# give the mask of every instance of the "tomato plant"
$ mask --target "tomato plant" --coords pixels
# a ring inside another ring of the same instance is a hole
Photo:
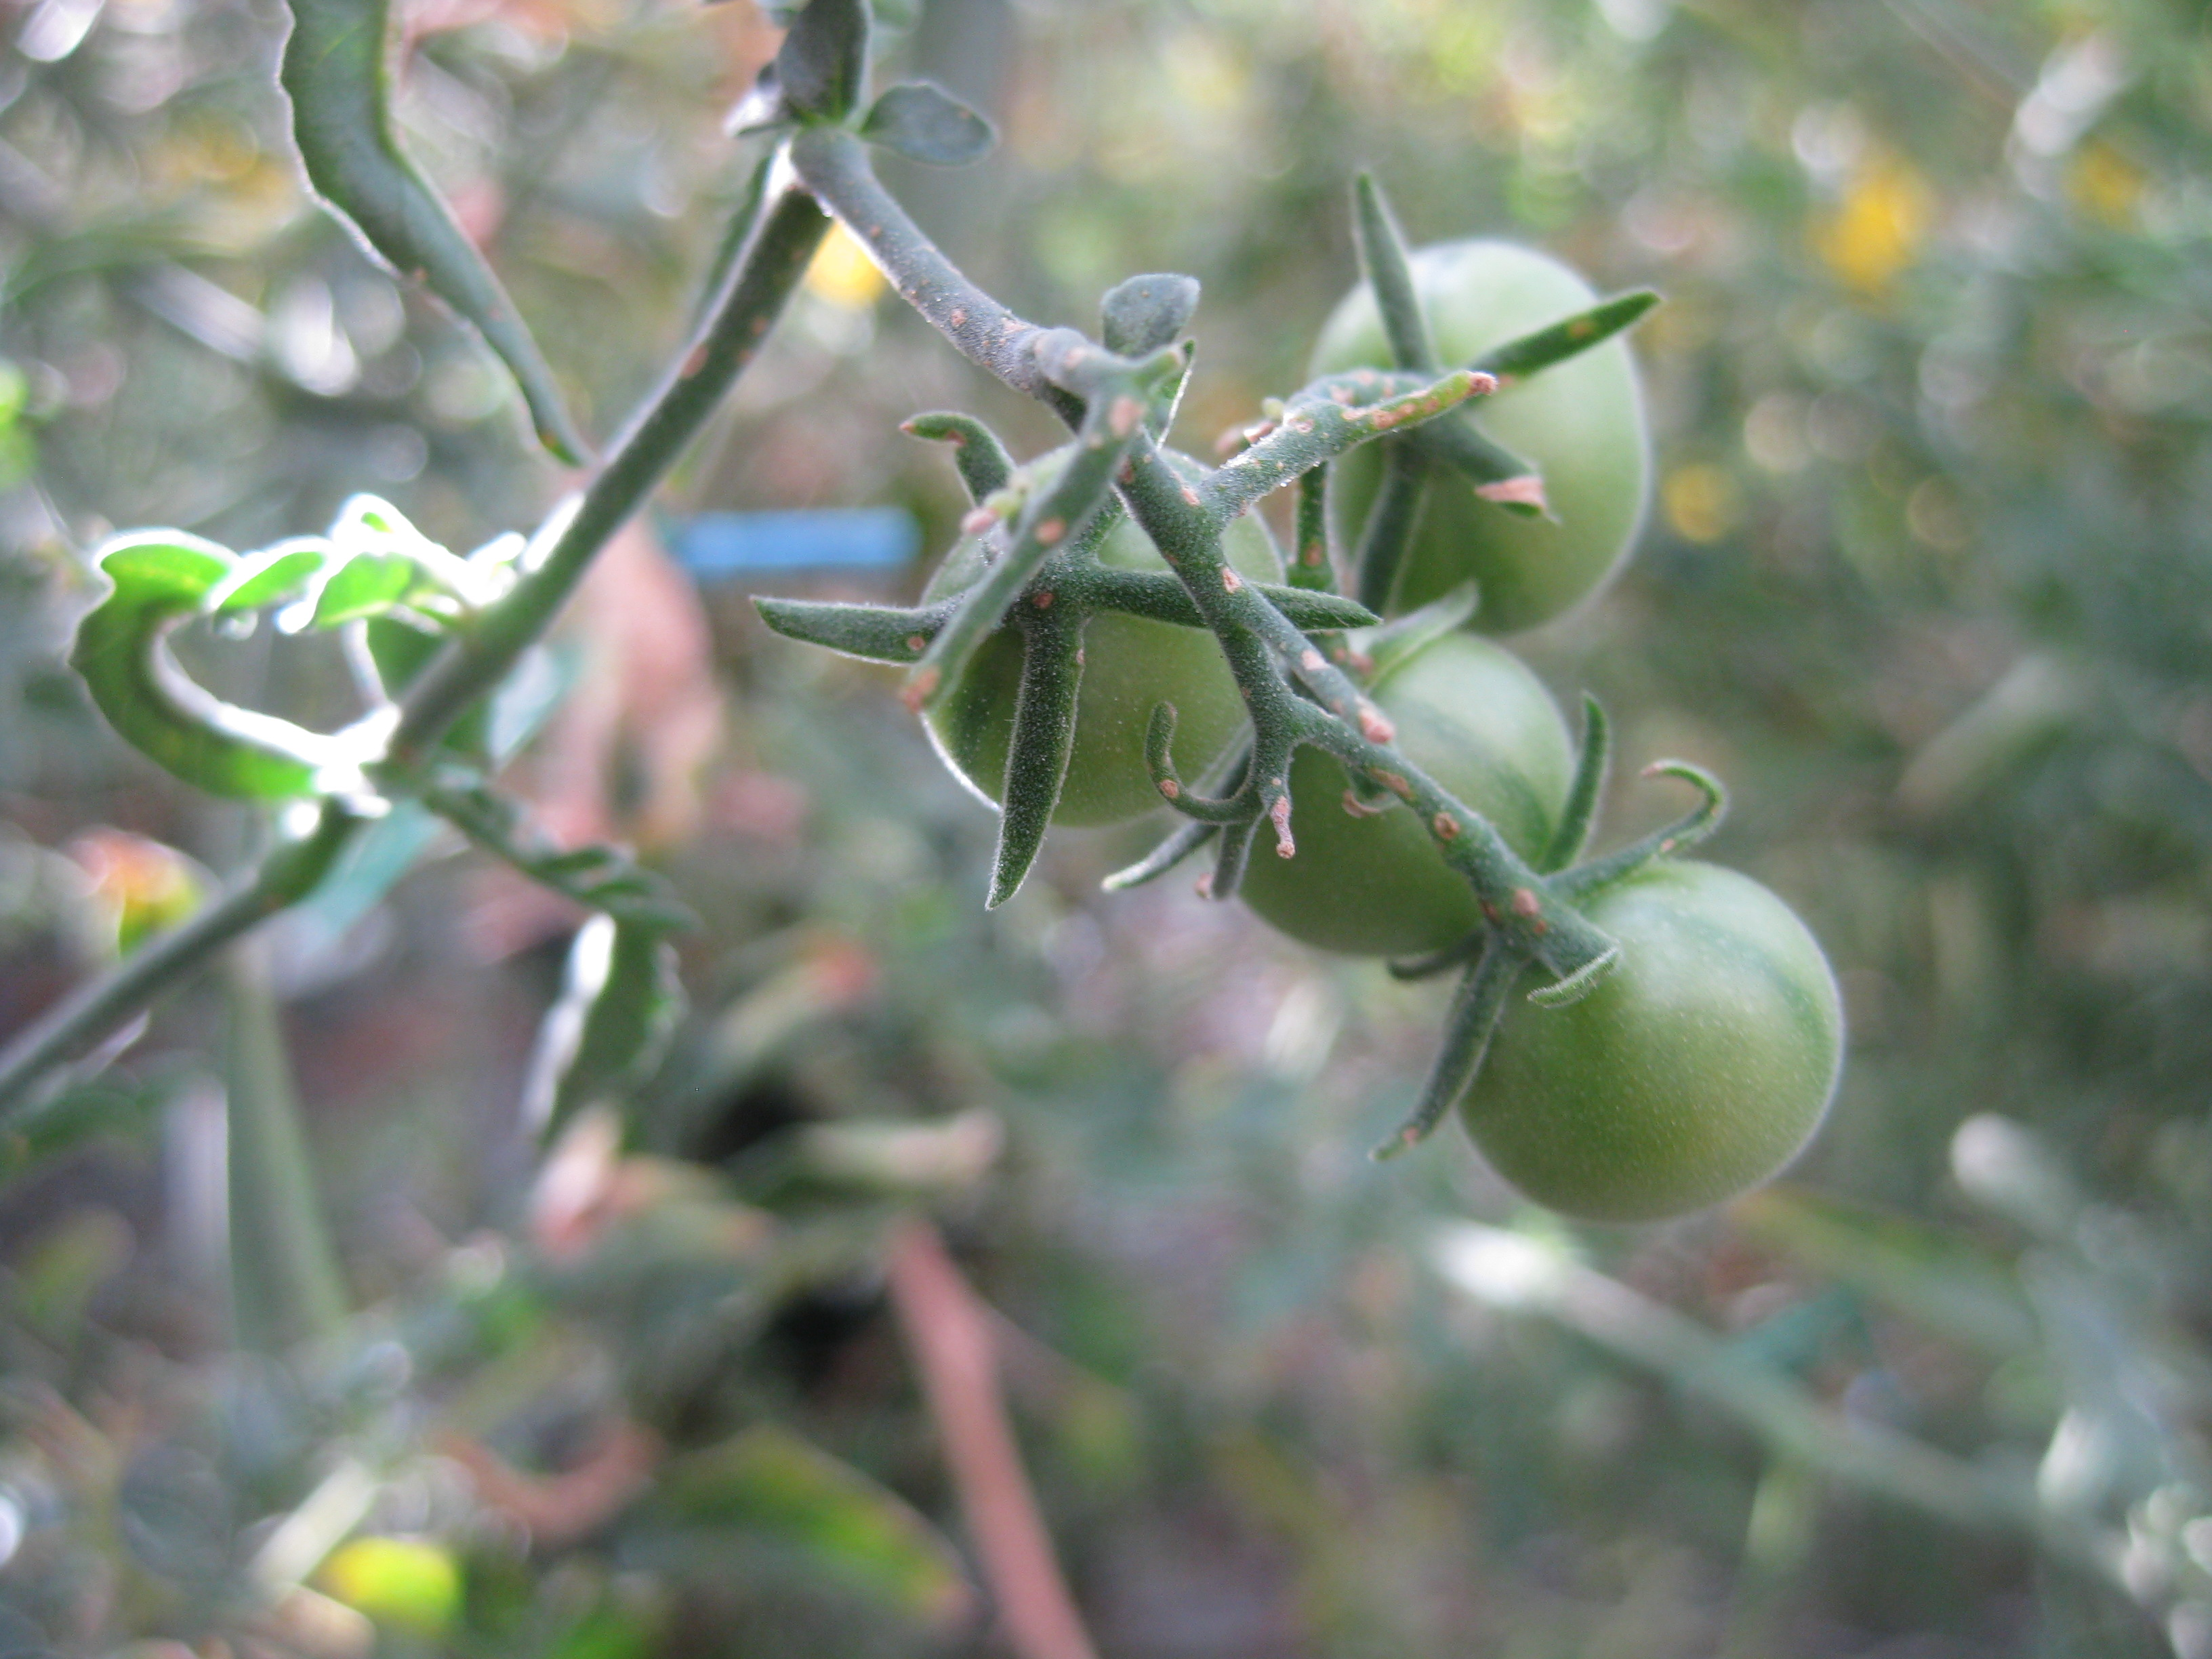
[[[1274,927],[1311,945],[1358,954],[1410,955],[1446,947],[1482,925],[1474,890],[1441,857],[1429,829],[1386,796],[1389,810],[1346,811],[1344,769],[1310,747],[1293,759],[1290,787],[1298,807],[1295,857],[1255,859],[1241,890],[1249,905]],[[1503,647],[1464,633],[1447,633],[1388,663],[1369,686],[1406,756],[1492,822],[1509,846],[1527,860],[1539,857],[1554,833],[1575,768],[1566,724],[1547,691],[1528,667]]]
[[[1522,380],[1506,376],[1499,392],[1481,402],[1476,422],[1493,441],[1537,469],[1549,510],[1540,517],[1480,497],[1469,480],[1439,471],[1427,488],[1424,510],[1399,572],[1390,608],[1403,611],[1427,603],[1473,576],[1480,585],[1481,603],[1474,624],[1484,633],[1513,634],[1552,619],[1599,588],[1624,562],[1641,523],[1649,489],[1650,445],[1635,368],[1626,342],[1615,337]],[[1443,362],[1473,362],[1507,341],[1590,307],[1595,295],[1577,273],[1546,254],[1508,241],[1468,239],[1428,246],[1409,256],[1413,288]],[[1392,362],[1372,288],[1364,284],[1342,301],[1321,330],[1311,359],[1316,375]],[[1346,544],[1355,543],[1376,495],[1383,463],[1372,445],[1340,463],[1331,506]]]
[[[1164,699],[1176,706],[1185,750],[1194,762],[1211,761],[1226,744],[1243,720],[1241,702],[1218,644],[1209,632],[1123,613],[1100,612],[1085,623],[1073,744],[1053,823],[1092,826],[1125,821],[1157,808],[1160,800],[1144,765],[1145,735],[1152,708]],[[994,805],[1002,800],[1024,652],[1013,626],[997,629],[975,653],[959,679],[927,716],[927,726],[942,757],[963,782]],[[1233,522],[1224,538],[1231,567],[1255,581],[1277,582],[1283,573],[1273,544],[1256,517],[1249,514]],[[1095,556],[1107,567],[1165,574],[1167,567],[1150,540],[1127,518],[1119,518],[1097,543]],[[925,591],[925,603],[949,599],[972,586],[984,567],[981,542],[969,536],[948,554]]]
[[[1715,1204],[1777,1173],[1804,1146],[1822,1119],[1838,1080],[1844,1024],[1836,983],[1816,941],[1784,902],[1747,876],[1704,863],[1661,860],[1596,892],[1583,907],[1589,919],[1620,941],[1620,967],[1582,1000],[1561,1008],[1511,1007],[1460,1111],[1473,1140],[1501,1176],[1531,1200],[1570,1215],[1602,1221],[1649,1221]]]

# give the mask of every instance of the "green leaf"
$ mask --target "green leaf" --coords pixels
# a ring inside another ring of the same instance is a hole
[[[857,106],[866,77],[870,19],[866,0],[811,0],[793,21],[775,60],[777,79],[789,107],[799,115],[823,122],[842,122]]]
[[[563,995],[547,1016],[526,1096],[526,1117],[548,1138],[585,1107],[617,1097],[643,1079],[658,1061],[683,1008],[683,998],[665,927],[623,921],[602,912],[586,923],[571,948]]]
[[[129,534],[111,542],[96,560],[113,591],[81,621],[70,659],[100,709],[120,736],[173,775],[212,793],[236,798],[278,799],[316,793],[323,769],[346,765],[351,754],[340,742],[287,721],[223,702],[189,679],[168,656],[164,641],[168,629],[197,613],[238,569],[240,562],[227,550],[179,531],[154,531]]]
[[[298,597],[327,563],[331,549],[320,538],[305,538],[281,543],[239,560],[229,575],[206,595],[202,606],[210,615],[234,615],[283,603]]]
[[[763,1422],[714,1447],[672,1460],[663,1471],[659,1500],[677,1518],[695,1525],[726,1527],[770,1536],[856,1586],[933,1625],[951,1626],[965,1615],[972,1596],[957,1553],[947,1540],[904,1500],[863,1473],[784,1428]]]
[[[1173,272],[1133,276],[1111,289],[1102,302],[1103,341],[1109,349],[1124,356],[1141,357],[1170,343],[1182,332],[1194,313],[1200,297],[1200,286],[1196,278]]]
[[[871,108],[860,130],[863,137],[919,162],[947,167],[964,166],[981,158],[995,145],[997,135],[991,123],[973,108],[931,83],[903,82],[887,89]]]
[[[380,616],[400,603],[416,582],[416,566],[404,554],[362,552],[348,559],[326,579],[317,598],[311,626],[319,630],[329,630],[354,621]]]
[[[356,229],[369,249],[403,276],[422,283],[474,328],[514,375],[541,443],[564,462],[579,463],[585,453],[551,370],[514,303],[444,201],[415,167],[398,143],[391,116],[386,58],[392,44],[388,0],[288,0],[293,25],[280,62],[280,83],[291,101],[293,134],[312,187],[328,206]]]

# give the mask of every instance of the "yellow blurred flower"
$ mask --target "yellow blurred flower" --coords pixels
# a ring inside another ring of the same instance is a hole
[[[2115,228],[2125,228],[2134,224],[2136,209],[2148,182],[2142,170],[2109,143],[2094,140],[2081,147],[2071,159],[2064,178],[2067,198],[2078,210]]]
[[[833,227],[811,262],[804,280],[809,291],[833,303],[855,311],[872,306],[886,287],[882,276],[861,246],[841,225]]]
[[[1667,476],[1660,489],[1662,511],[1671,528],[1686,539],[1704,544],[1717,540],[1736,525],[1741,499],[1735,480],[1725,470],[1714,465],[1700,463],[1678,468]]]
[[[1814,226],[1811,240],[1815,252],[1844,283],[1865,294],[1878,294],[1916,259],[1933,216],[1933,194],[1917,172],[1900,159],[1882,156],[1860,169],[1834,210]]]

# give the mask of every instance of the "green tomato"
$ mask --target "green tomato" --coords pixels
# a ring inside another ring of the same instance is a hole
[[[1240,891],[1248,904],[1273,927],[1310,945],[1358,954],[1412,955],[1450,945],[1482,925],[1477,898],[1465,878],[1449,867],[1418,815],[1397,804],[1373,817],[1353,817],[1341,805],[1347,781],[1341,765],[1318,750],[1303,747],[1293,758],[1291,777],[1296,856],[1279,860],[1263,826]],[[1547,691],[1529,669],[1503,647],[1466,633],[1438,638],[1386,670],[1369,690],[1396,728],[1396,745],[1409,760],[1492,823],[1524,860],[1538,856],[1553,834],[1571,784],[1575,753],[1566,725]]]
[[[1625,340],[1617,337],[1472,404],[1472,417],[1490,436],[1540,471],[1552,518],[1520,517],[1478,497],[1464,475],[1437,468],[1393,595],[1392,611],[1409,610],[1434,599],[1472,576],[1480,584],[1480,606],[1473,625],[1485,633],[1513,634],[1551,619],[1598,590],[1624,562],[1640,526],[1649,492],[1650,446],[1634,365]],[[1468,363],[1495,346],[1590,307],[1596,296],[1576,272],[1546,254],[1503,240],[1468,240],[1426,247],[1411,256],[1412,276],[1442,363]],[[1342,301],[1324,325],[1311,357],[1314,376],[1393,362],[1370,289],[1363,284]],[[1341,545],[1356,548],[1382,471],[1380,445],[1369,443],[1348,455],[1335,467],[1331,501]]]
[[[1246,723],[1243,705],[1218,643],[1211,632],[1115,613],[1098,613],[1085,624],[1073,746],[1054,822],[1071,825],[1110,824],[1139,817],[1162,804],[1146,764],[1144,746],[1152,708],[1165,701],[1177,710],[1175,749],[1179,769],[1195,778]],[[974,791],[994,805],[1001,799],[1024,653],[1019,634],[1009,626],[989,637],[950,694],[927,718],[928,730],[947,765]],[[1283,569],[1272,540],[1257,519],[1249,513],[1231,524],[1223,544],[1231,565],[1249,580],[1279,583]],[[1102,563],[1130,569],[1159,571],[1167,567],[1146,534],[1123,517],[1096,550]],[[947,598],[973,583],[983,569],[981,545],[965,538],[947,557],[925,590],[925,604]],[[1179,470],[1194,470],[1196,463],[1167,452]]]
[[[1620,943],[1620,966],[1583,1001],[1549,1010],[1513,999],[1460,1115],[1476,1146],[1502,1176],[1532,1200],[1573,1217],[1613,1222],[1654,1220],[1710,1206],[1775,1175],[1802,1150],[1819,1126],[1837,1085],[1844,1031],[1839,996],[1820,945],[1786,904],[1750,878],[1712,865],[1661,860],[1592,897],[1584,914]]]

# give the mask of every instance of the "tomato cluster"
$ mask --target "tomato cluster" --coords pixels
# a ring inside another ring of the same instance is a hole
[[[1544,254],[1505,242],[1469,240],[1417,251],[1401,270],[1443,363],[1510,365],[1471,420],[1481,454],[1534,474],[1498,489],[1424,451],[1425,510],[1406,532],[1384,611],[1408,612],[1471,582],[1479,597],[1472,629],[1405,624],[1316,639],[1356,673],[1402,758],[1486,820],[1528,869],[1551,872],[1577,854],[1593,789],[1559,708],[1534,673],[1496,639],[1561,617],[1604,586],[1629,556],[1649,495],[1650,447],[1632,359],[1621,338],[1569,349],[1524,374],[1508,344],[1591,310],[1595,296],[1576,273]],[[1644,1221],[1707,1206],[1770,1176],[1801,1151],[1823,1117],[1838,1072],[1843,1029],[1835,984],[1818,945],[1783,902],[1746,876],[1673,857],[1674,842],[1562,876],[1579,914],[1619,945],[1618,965],[1579,1001],[1539,1008],[1511,997],[1473,1051],[1471,1086],[1453,1085],[1462,1125],[1497,1171],[1529,1199],[1571,1215],[1605,1221]],[[1319,748],[1295,749],[1287,772],[1295,853],[1251,861],[1240,895],[1272,927],[1312,946],[1364,956],[1425,956],[1520,979],[1524,958],[1499,971],[1492,957],[1502,918],[1440,848],[1434,823]],[[1053,821],[1090,825],[1133,817],[1182,789],[1147,756],[1146,732],[1158,704],[1175,707],[1174,749],[1187,767],[1214,762],[1249,726],[1237,685],[1210,633],[1106,608],[1084,623],[1073,733]],[[1018,617],[991,636],[929,710],[928,727],[949,765],[986,798],[1005,799],[1029,638]],[[1328,319],[1311,357],[1316,378],[1397,367],[1376,301],[1363,284]],[[1383,476],[1383,442],[1367,442],[1335,464],[1328,506],[1338,548],[1358,549]],[[1231,580],[1278,581],[1282,567],[1266,530],[1249,514],[1224,535]],[[1166,567],[1147,538],[1125,519],[1089,533],[1089,552],[1110,569],[1161,572]],[[980,579],[1002,533],[965,537],[931,581],[924,605],[950,601]],[[1031,464],[1032,480],[1056,477],[1065,450]],[[1170,453],[1167,464],[1190,484],[1201,469]]]

